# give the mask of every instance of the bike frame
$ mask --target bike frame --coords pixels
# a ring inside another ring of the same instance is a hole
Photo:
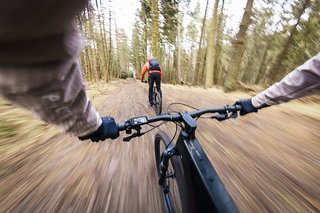
[[[133,137],[138,137],[146,133],[140,131],[142,125],[148,124],[159,121],[167,121],[178,122],[182,125],[179,136],[174,146],[167,146],[162,155],[163,156],[160,163],[159,184],[164,189],[168,186],[165,182],[168,166],[169,159],[174,156],[179,156],[182,164],[183,174],[185,180],[187,195],[187,206],[186,211],[191,212],[237,212],[237,208],[235,204],[218,175],[211,164],[195,135],[197,123],[195,118],[207,113],[217,113],[219,114],[212,117],[220,121],[230,118],[237,118],[237,112],[241,110],[241,106],[238,105],[232,106],[227,105],[222,108],[197,110],[192,112],[181,112],[177,114],[164,114],[149,118],[145,116],[132,118],[123,123],[117,124],[119,131],[126,131],[126,133],[131,135],[122,139],[125,141],[130,141]],[[136,130],[136,132],[132,134],[132,129]]]
[[[191,132],[189,127],[185,130],[181,129],[179,136],[174,147],[168,148],[163,152],[170,150],[173,154],[164,158],[163,161],[167,161],[174,155],[180,156],[181,158],[186,184],[187,197],[188,201],[188,212],[237,212],[237,208],[232,200],[220,178],[214,169],[196,137],[195,136],[196,123],[194,121]],[[159,177],[159,184],[162,182]]]

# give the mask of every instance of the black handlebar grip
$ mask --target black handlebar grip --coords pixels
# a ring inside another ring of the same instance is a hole
[[[242,107],[241,105],[234,105],[230,106],[226,106],[226,109],[229,111],[234,112],[241,111]]]
[[[225,108],[224,109],[227,111],[232,112],[236,112],[241,110],[241,106],[239,105],[230,105],[232,106],[228,105],[223,107]]]
[[[125,123],[118,123],[117,126],[119,131],[123,131],[126,130],[126,126]]]
[[[235,106],[237,110],[237,111],[241,111],[242,110],[242,106],[240,105],[235,105]]]

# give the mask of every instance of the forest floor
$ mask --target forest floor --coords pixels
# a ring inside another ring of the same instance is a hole
[[[138,212],[163,212],[156,176],[153,145],[152,141],[156,131],[134,139],[129,143],[122,142],[123,134],[114,141],[108,140],[98,143],[82,142],[73,137],[60,134],[55,128],[36,119],[30,113],[1,100],[0,108],[0,212]],[[259,112],[221,122],[208,119],[199,119],[197,136],[210,159],[241,212],[320,212],[320,104],[304,103],[295,101],[264,109]],[[112,115],[118,123],[131,117],[143,115],[153,116],[155,112],[147,105],[147,84],[130,79],[88,85],[88,92],[101,115]],[[239,93],[225,94],[220,90],[162,84],[164,107],[173,102],[182,102],[199,108],[216,107],[234,103],[236,99],[251,97],[247,94]],[[167,123],[160,128],[173,136],[175,128]]]

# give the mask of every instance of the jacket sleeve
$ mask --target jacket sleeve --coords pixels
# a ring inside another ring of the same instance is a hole
[[[28,1],[18,0],[16,1],[4,1],[0,3],[1,12],[0,19],[0,94],[11,101],[30,110],[37,116],[46,121],[55,125],[64,132],[77,136],[83,136],[91,133],[98,129],[102,122],[100,116],[92,106],[86,93],[85,86],[83,81],[79,63],[77,59],[83,45],[80,35],[73,23],[74,17],[86,4],[88,0],[71,0],[65,1],[61,0],[51,1]]]
[[[307,61],[302,65],[298,67],[293,71],[284,77],[281,81],[276,83],[252,98],[252,103],[256,108],[260,108],[264,105],[273,105],[289,101],[293,99],[313,94],[315,92],[320,90],[320,53],[319,53]]]
[[[45,121],[56,125],[62,132],[66,132],[76,136],[84,136],[89,134],[98,129],[102,122],[100,117],[91,104],[86,94],[85,87],[80,70],[79,63],[74,59],[57,63],[19,66],[19,67],[12,66],[0,67],[0,94],[9,100],[32,111],[38,117]]]
[[[149,64],[150,63],[146,62],[143,67],[141,71],[141,80],[143,80],[145,74],[149,66]]]

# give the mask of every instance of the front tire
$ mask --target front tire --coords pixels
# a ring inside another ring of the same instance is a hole
[[[162,99],[160,93],[157,91],[155,91],[154,96],[154,104],[156,115],[160,115],[162,112]]]
[[[161,192],[165,206],[167,212],[187,212],[187,203],[188,205],[187,199],[186,186],[182,164],[181,160],[181,156],[175,155],[170,158],[169,161],[168,168],[166,172],[166,177],[163,185],[160,185]],[[159,176],[160,172],[160,166],[163,156],[164,150],[168,147],[173,147],[173,144],[168,145],[170,141],[167,135],[162,132],[158,132],[155,137],[155,150],[156,166],[158,174]]]

